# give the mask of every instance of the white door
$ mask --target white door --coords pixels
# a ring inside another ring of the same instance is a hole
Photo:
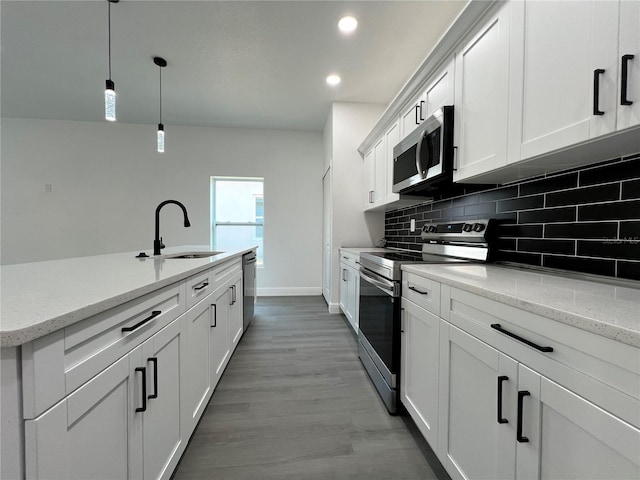
[[[328,169],[323,178],[323,259],[323,295],[328,305],[331,303],[331,169]]]
[[[181,377],[181,361],[186,355],[183,332],[184,318],[179,318],[146,341],[142,346],[143,362],[147,370],[147,409],[143,416],[143,436],[144,442],[143,451],[144,479],[148,480],[165,479],[169,478],[177,464],[184,433],[181,419],[180,400],[180,382],[192,373],[183,369]],[[203,370],[207,370],[205,364]]]
[[[477,339],[443,321],[441,327],[440,364],[440,418],[448,423],[439,424],[438,456],[453,479],[507,479],[515,477],[515,448],[516,420],[515,397],[517,382],[517,362]],[[498,417],[506,422],[499,422]]]
[[[459,181],[494,169],[506,165],[507,159],[509,80],[510,14],[511,3],[505,3],[483,26],[481,30],[456,53],[455,76],[455,86],[454,141],[457,147],[456,169],[454,180]]]
[[[230,335],[231,349],[234,351],[242,336],[243,332],[243,322],[242,299],[242,278],[240,277],[235,279],[234,283],[229,288],[229,315]]]
[[[640,2],[636,1],[625,0],[620,3],[620,34],[618,59],[621,63],[619,86],[620,97],[618,107],[618,122],[617,129],[620,130],[634,126],[640,125],[640,27]],[[623,97],[622,83],[626,79],[626,102],[622,103]],[[622,76],[623,62],[626,66],[626,77]],[[628,57],[633,54],[633,58]]]
[[[401,400],[421,432],[433,450],[437,452],[438,402],[439,331],[441,321],[438,317],[403,298],[402,302],[403,316],[402,320],[401,353]]]
[[[517,19],[514,23],[514,45],[512,49],[513,85],[513,104],[522,108],[513,115],[514,122],[522,121],[519,133],[520,151],[514,153],[513,161],[529,158],[581,142],[597,136],[615,131],[616,125],[618,62],[618,2],[593,0],[575,0],[571,1],[547,2],[536,1],[514,2],[514,11]]]
[[[519,364],[519,392],[523,392],[522,403],[522,438],[517,444],[517,479],[543,479],[588,480],[592,479],[623,480],[640,478],[640,430],[617,418],[586,400],[524,366]]]
[[[192,431],[205,407],[212,391],[211,376],[209,369],[210,350],[209,335],[211,313],[212,293],[192,308],[186,312],[186,349],[184,359],[186,374],[182,380],[183,384],[183,392],[182,405],[187,431]]]
[[[26,477],[36,479],[142,479],[142,413],[135,413],[135,408],[142,408],[142,372],[134,370],[135,366],[130,366],[128,354],[116,362],[45,413],[34,419],[25,421],[25,439]]]
[[[229,311],[229,292],[227,284],[221,286],[212,293],[208,305],[210,308],[208,312],[209,328],[210,362],[211,385],[214,389],[219,380],[230,357],[230,344]]]

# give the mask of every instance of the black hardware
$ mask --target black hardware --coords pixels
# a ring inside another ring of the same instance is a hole
[[[142,374],[142,407],[139,407],[134,410],[137,412],[142,412],[146,411],[147,404],[146,385],[146,367],[136,367],[135,370],[136,372],[140,371]]]
[[[148,361],[147,362],[153,363],[154,367],[153,379],[154,385],[154,393],[148,396],[147,398],[152,399],[154,399],[158,397],[158,362],[157,357],[151,357],[146,360]]]
[[[425,103],[425,101],[423,100],[421,100],[419,106],[420,104],[420,121],[424,121],[426,119],[423,116],[423,106]]]
[[[161,249],[165,247],[162,242],[162,237],[160,237],[159,228],[160,211],[162,207],[170,203],[178,205],[182,209],[184,217],[184,227],[190,227],[190,223],[187,212],[185,206],[181,203],[175,200],[167,200],[160,203],[156,209],[155,216],[155,228],[154,251],[154,255],[161,255]]]
[[[632,105],[633,103],[632,101],[627,99],[628,75],[628,62],[634,58],[635,55],[627,54],[622,56],[621,71],[621,105]]]
[[[232,291],[232,301],[231,305],[233,305],[235,304],[237,300],[236,291],[236,285],[232,285],[231,287]]]
[[[453,167],[452,169],[454,172],[457,171],[457,158],[458,148],[457,146],[453,146],[454,156]]]
[[[211,307],[213,307],[213,323],[212,328],[215,328],[217,325],[217,308],[216,304],[211,304]]]
[[[156,311],[152,311],[151,315],[135,325],[130,327],[123,327],[121,330],[123,333],[133,331],[147,323],[162,313],[161,311],[157,310]]]
[[[134,258],[147,258],[149,257],[145,252],[141,252]]]
[[[508,376],[498,376],[497,381],[497,423],[502,424],[508,423],[508,420],[502,417],[502,388],[503,382],[508,380]]]
[[[415,110],[415,124],[418,125],[420,124],[419,120],[419,116],[418,111],[420,107],[419,104],[416,104],[414,108]]]
[[[195,291],[201,290],[209,285],[209,283],[205,281],[201,285],[197,287],[193,287],[193,290],[197,290]]]
[[[593,88],[594,93],[593,100],[593,115],[604,115],[604,111],[599,110],[599,80],[601,74],[605,73],[605,69],[594,69]]]
[[[522,435],[523,408],[524,397],[530,396],[530,391],[518,391],[517,421],[517,441],[521,443],[525,443],[529,442],[528,437]]]
[[[416,292],[422,295],[428,295],[429,292],[425,292],[421,291],[418,289],[412,286],[409,286],[408,289]]]
[[[515,339],[523,343],[540,351],[545,352],[552,352],[554,351],[553,347],[543,346],[538,345],[517,335],[506,330],[502,328],[500,324],[490,324],[491,328],[495,329],[502,333]]]

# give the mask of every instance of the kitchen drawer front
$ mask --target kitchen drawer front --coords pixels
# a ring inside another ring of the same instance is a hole
[[[242,262],[241,258],[239,258],[222,264],[217,266],[212,269],[212,274],[214,282],[214,289],[230,281],[230,279],[242,271]]]
[[[201,301],[211,293],[215,286],[215,274],[214,269],[210,269],[190,277],[186,281],[186,304],[188,310]]]
[[[408,272],[403,272],[402,277],[402,296],[428,311],[440,317],[441,287],[440,283]]]
[[[75,390],[110,365],[174,320],[186,311],[185,290],[185,282],[179,282],[118,306],[26,344],[22,348],[23,388],[23,400],[24,418],[34,418]]]
[[[349,266],[357,270],[359,269],[359,255],[351,253],[345,252],[342,250],[340,250],[340,262],[347,266]]]
[[[635,426],[640,428],[640,349],[597,334],[446,285],[442,285],[442,317],[454,325],[586,399]],[[542,351],[535,347],[552,347],[552,351]],[[502,332],[491,326],[498,324]],[[517,339],[508,334],[517,335]]]

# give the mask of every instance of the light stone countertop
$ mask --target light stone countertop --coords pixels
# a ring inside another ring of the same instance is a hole
[[[368,252],[382,252],[390,250],[388,248],[374,247],[340,247],[340,251],[342,251],[358,255],[361,253]]]
[[[140,252],[130,252],[0,266],[0,347],[10,347],[20,345],[166,286],[255,249],[254,247],[233,249],[212,257],[181,259],[154,258],[138,259],[134,257]],[[207,246],[184,246],[164,249],[163,254],[210,250]]]
[[[640,287],[634,288],[633,282],[628,286],[615,285],[590,279],[582,279],[499,265],[460,264],[456,265],[432,265],[417,264],[401,266],[403,271],[409,272],[524,310],[640,348]]]

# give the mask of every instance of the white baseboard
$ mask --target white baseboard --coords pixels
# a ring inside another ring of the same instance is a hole
[[[332,303],[328,305],[328,307],[329,313],[334,314],[339,314],[341,313],[341,309],[340,308],[339,303]]]
[[[274,288],[257,288],[257,297],[264,296],[320,296],[322,293],[322,287],[278,287]]]

